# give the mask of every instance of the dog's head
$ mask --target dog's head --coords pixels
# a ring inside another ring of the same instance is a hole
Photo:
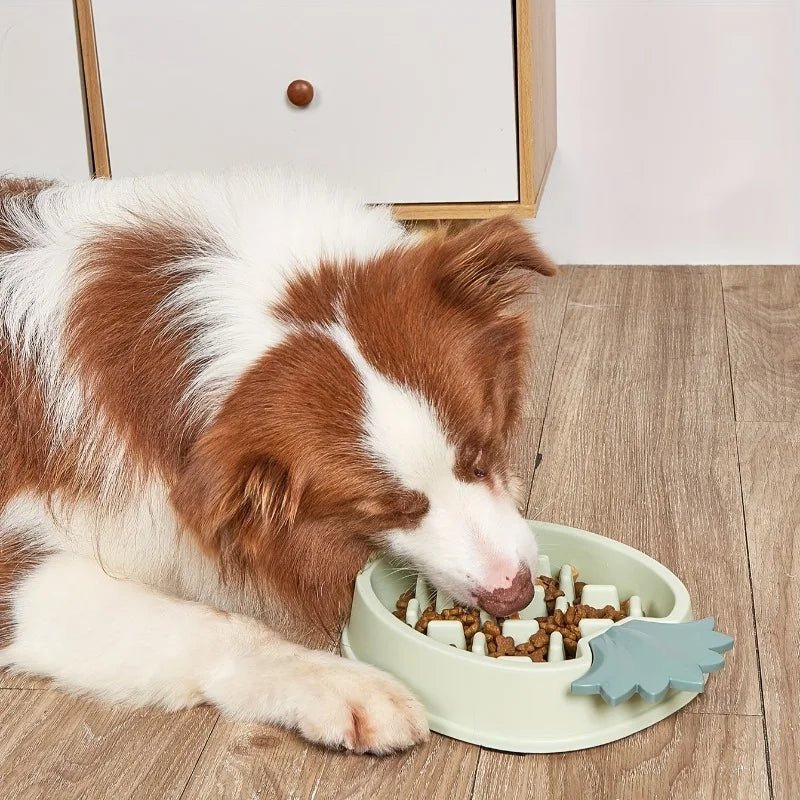
[[[370,552],[382,547],[427,575],[434,585],[465,605],[479,605],[498,615],[509,615],[529,603],[538,548],[514,501],[514,479],[508,463],[508,442],[517,418],[527,361],[527,325],[514,303],[530,287],[530,272],[552,275],[556,269],[520,223],[503,218],[390,251],[366,264],[324,264],[293,282],[275,313],[286,323],[288,335],[243,377],[215,420],[196,445],[174,491],[174,500],[186,521],[225,568],[259,576],[287,599],[318,610],[326,618],[348,600],[352,578]]]

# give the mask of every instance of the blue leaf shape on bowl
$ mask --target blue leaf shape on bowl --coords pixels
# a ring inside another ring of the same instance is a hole
[[[593,657],[591,666],[585,674],[571,684],[571,691],[576,694],[600,694],[609,705],[616,706],[638,693],[649,702],[660,702],[670,689],[702,693],[704,686],[704,673],[720,670],[724,664],[723,654],[733,646],[733,637],[714,631],[714,618],[706,618],[698,621],[681,623],[667,623],[636,619],[620,625],[615,625],[589,641]]]

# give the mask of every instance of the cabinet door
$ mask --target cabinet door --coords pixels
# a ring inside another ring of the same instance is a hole
[[[93,0],[112,174],[128,175],[167,170],[214,169],[247,163],[296,164],[362,188],[370,201],[401,202],[515,201],[518,197],[513,7],[510,0],[407,0],[392,3],[369,0],[267,0],[261,3],[248,0]],[[315,98],[305,109],[291,106],[285,91],[294,78],[313,83]]]
[[[69,0],[28,0],[24,3],[0,0],[0,173],[84,180],[90,176],[90,170],[73,3]]]

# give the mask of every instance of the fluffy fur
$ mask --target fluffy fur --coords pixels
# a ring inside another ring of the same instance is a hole
[[[35,181],[0,180],[0,666],[50,676],[67,688],[113,700],[178,708],[209,701],[234,717],[293,726],[316,742],[381,753],[410,745],[427,735],[423,710],[402,686],[380,672],[301,646],[339,629],[358,567],[379,547],[409,562],[460,601],[508,614],[529,602],[536,547],[514,505],[504,448],[518,411],[527,332],[512,303],[526,287],[525,271],[552,274],[554,268],[520,224],[504,219],[480,224],[453,236],[417,241],[383,210],[313,182],[277,173],[244,173],[218,177],[165,177],[57,186]]]

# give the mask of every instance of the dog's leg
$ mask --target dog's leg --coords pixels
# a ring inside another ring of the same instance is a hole
[[[230,717],[297,728],[308,739],[330,746],[340,746],[360,752],[385,753],[412,745],[427,738],[427,723],[421,706],[399,682],[376,669],[289,643],[254,620],[167,596],[144,585],[108,576],[97,562],[65,552],[47,555],[9,587],[10,643],[0,651],[0,665],[51,677],[63,686],[113,701],[160,705],[173,710],[209,701]]]

